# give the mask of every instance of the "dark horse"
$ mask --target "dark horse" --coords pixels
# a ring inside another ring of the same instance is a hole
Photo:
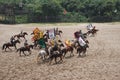
[[[21,36],[23,38],[25,39],[25,35],[28,35],[27,32],[23,32],[22,34],[18,34],[13,37],[17,37],[19,40]]]
[[[55,51],[49,56],[50,62],[49,64],[51,64],[51,63],[54,58],[55,62],[56,63],[57,63],[57,59],[59,56],[61,62],[62,61],[63,63],[63,53],[62,53],[58,51]]]
[[[30,47],[31,48],[33,49],[33,45],[27,45],[29,46],[19,48],[18,50],[17,48],[17,53],[19,50],[19,54],[21,57],[21,53],[22,51],[25,56],[27,55],[23,52],[25,51],[28,51],[30,55],[31,53]]]
[[[88,43],[89,45],[89,41],[88,40],[84,41],[86,42],[86,45],[83,47],[79,45],[78,41],[75,43],[78,43],[78,45],[76,46],[77,54],[78,52],[80,57],[81,55],[82,51],[85,56],[87,55],[85,54],[87,50],[88,47],[89,49]]]
[[[91,34],[94,36],[99,30],[97,29],[91,29],[93,30],[89,30],[87,33],[88,35]]]
[[[15,40],[13,43],[7,42],[9,43],[4,43],[2,49],[3,51],[5,48],[5,52],[7,48],[11,50],[9,47],[15,47],[15,49],[17,49],[16,44],[16,43],[20,43],[20,41],[19,40]]]

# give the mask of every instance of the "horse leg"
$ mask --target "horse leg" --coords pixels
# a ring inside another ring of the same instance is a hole
[[[19,38],[21,37],[17,36],[18,39],[21,39]]]
[[[31,50],[27,51],[29,52],[29,55],[31,55]]]
[[[12,51],[13,50],[8,47],[8,49]]]
[[[21,56],[21,51],[20,49],[19,56]]]
[[[40,54],[37,56],[37,64],[39,62]]]
[[[14,46],[16,51],[17,48],[16,45]]]
[[[86,53],[85,55],[86,51],[86,47],[83,52],[84,56],[86,56]]]
[[[81,56],[81,52],[83,52],[81,50],[77,50],[79,54],[78,56]]]
[[[74,56],[73,52],[73,48],[71,51],[70,57],[71,55]]]
[[[79,50],[79,56],[78,54],[79,58],[81,56],[81,52]]]
[[[9,47],[5,46],[5,51],[6,53],[6,49]]]
[[[55,57],[55,64],[57,64],[57,57]]]
[[[23,52],[25,51],[22,51],[25,56],[27,55]]]
[[[63,61],[62,56],[63,58],[62,54],[60,57],[60,61],[64,62]]]
[[[42,55],[42,61],[46,60],[45,59],[45,57],[43,53]]]
[[[67,52],[65,50],[64,54],[64,58]]]
[[[50,65],[53,59],[53,57],[51,57],[49,63]]]
[[[26,39],[25,36],[23,36],[24,40]]]

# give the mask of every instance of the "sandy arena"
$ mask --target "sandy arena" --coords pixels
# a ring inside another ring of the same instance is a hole
[[[73,33],[76,31],[81,29],[83,33],[87,31],[85,26],[89,25],[87,24],[89,23],[82,23],[58,24],[30,24],[10,25],[6,25],[0,24],[0,50],[0,80],[120,80],[120,25],[119,21],[118,23],[93,23],[99,31],[95,37],[92,37],[88,36],[88,39],[90,43],[89,46],[90,46],[87,51],[87,56],[82,58],[80,56],[78,59],[78,53],[77,55],[75,50],[74,53],[75,56],[69,58],[69,53],[65,56],[67,56],[64,60],[63,58],[63,63],[59,64],[54,64],[54,60],[50,66],[48,63],[41,64],[37,64],[36,61],[36,59],[38,54],[38,50],[32,50],[32,54],[28,56],[22,56],[21,58],[14,48],[11,48],[12,50],[13,51],[7,50],[7,52],[6,52],[2,50],[2,45],[6,42],[10,41],[10,38],[12,35],[19,34],[21,30],[25,31],[29,34],[26,37],[29,43],[32,43],[31,38],[32,37],[30,34],[34,28],[38,27],[39,29],[43,30],[52,28],[57,27],[63,31],[62,38],[60,38],[64,41],[67,39],[74,39]],[[21,44],[17,44],[17,48],[22,47],[23,45],[24,39],[22,39],[21,42]]]

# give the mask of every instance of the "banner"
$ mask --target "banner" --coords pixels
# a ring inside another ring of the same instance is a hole
[[[70,40],[66,40],[65,43],[67,47],[71,46],[71,44]]]
[[[43,38],[42,38],[38,40],[38,44],[43,48],[47,47],[46,46],[45,42]]]
[[[35,28],[33,31],[34,34],[37,34],[41,31],[37,28]]]

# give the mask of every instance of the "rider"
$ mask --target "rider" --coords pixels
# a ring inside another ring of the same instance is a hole
[[[53,52],[54,51],[58,51],[59,50],[57,40],[54,38],[51,43],[52,43]]]
[[[27,47],[28,47],[27,39],[26,41],[25,39],[24,46]]]
[[[67,47],[68,49],[71,45],[71,44],[70,40],[66,40],[65,43],[65,44]]]
[[[78,39],[79,37],[79,31],[76,31],[74,34],[75,38]]]
[[[90,30],[90,32],[93,28],[92,24],[91,23],[87,26],[87,30]]]
[[[58,28],[56,28],[56,35],[58,32]]]
[[[21,30],[20,35],[24,34],[23,33],[23,30]]]
[[[11,44],[13,44],[15,40],[14,36],[13,35],[10,39]]]
[[[79,31],[79,35],[85,42],[85,38],[82,32],[82,30]]]
[[[79,46],[80,44],[81,48],[85,49],[87,45],[86,42],[81,38],[83,37],[79,37],[78,42],[79,40]]]

